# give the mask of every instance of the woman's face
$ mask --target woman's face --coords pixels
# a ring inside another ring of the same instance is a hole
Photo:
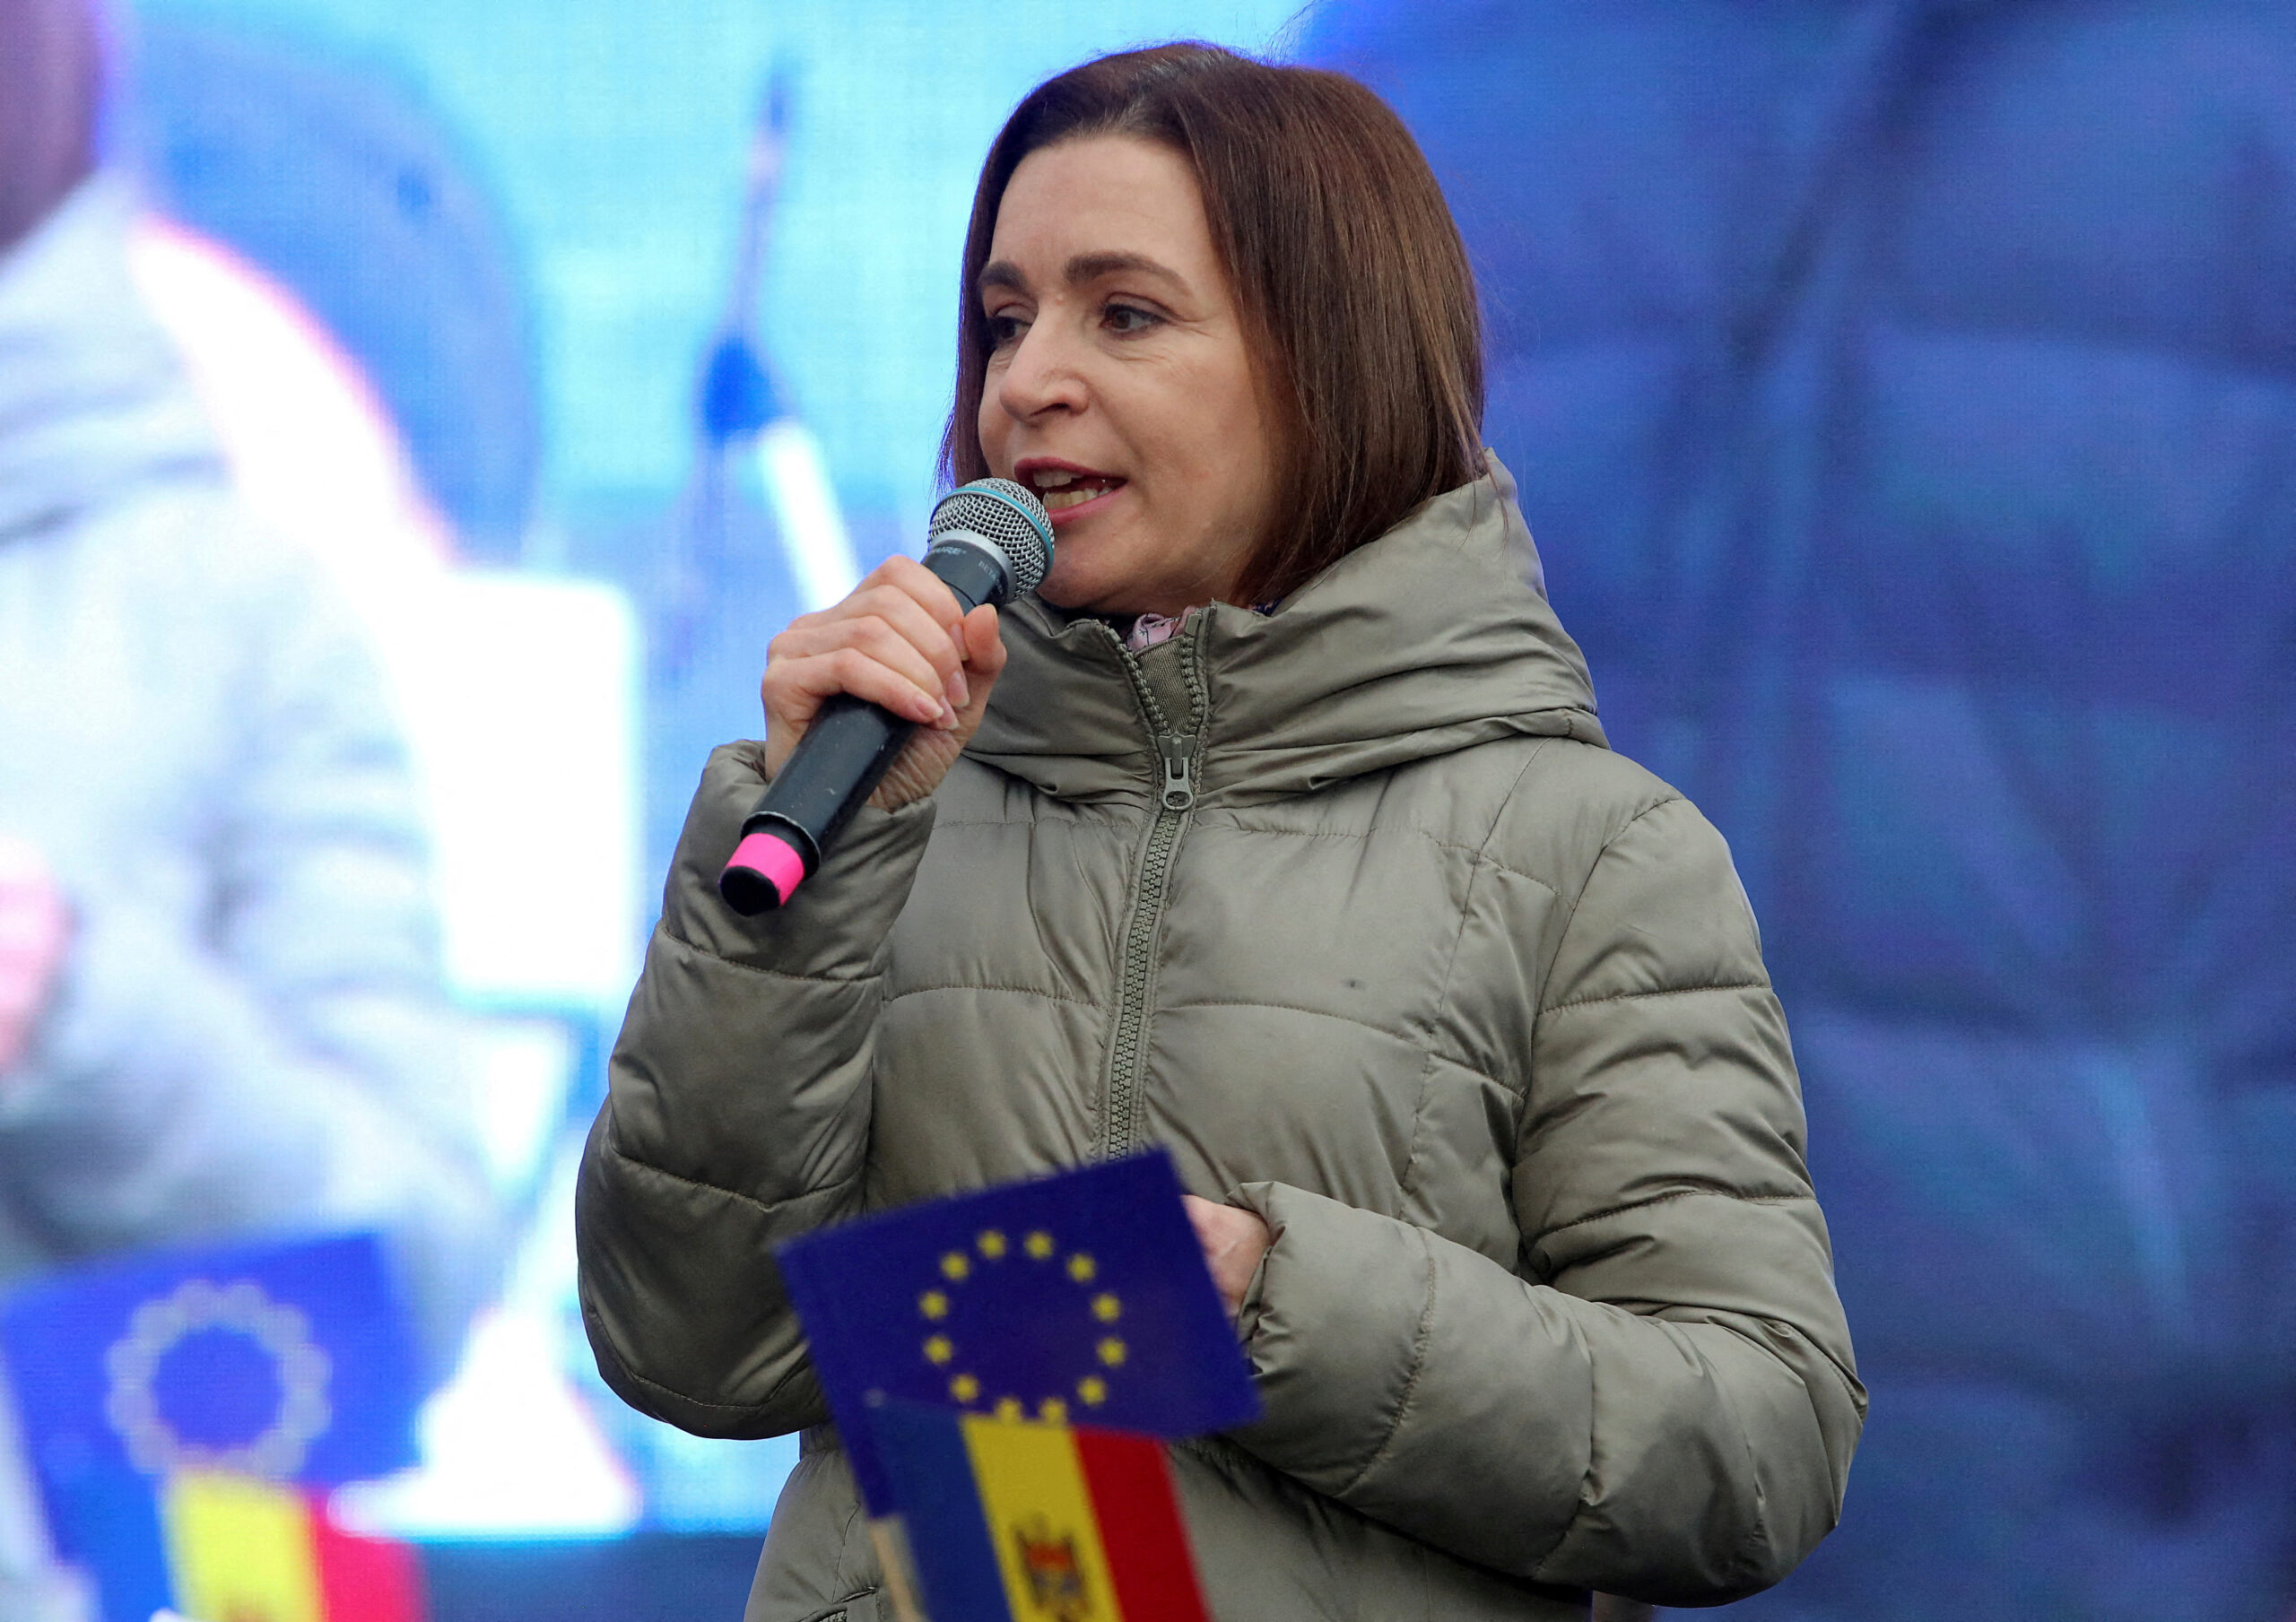
[[[980,444],[993,473],[1024,483],[1043,498],[1057,532],[1055,564],[1039,594],[1061,608],[1113,613],[1167,613],[1228,596],[1272,521],[1279,455],[1235,301],[1213,246],[1198,186],[1187,160],[1164,145],[1129,136],[1091,136],[1034,151],[1016,169],[1000,203],[989,257],[977,290],[995,340],[978,419]]]

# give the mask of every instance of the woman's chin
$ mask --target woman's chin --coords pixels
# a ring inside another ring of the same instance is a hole
[[[1055,607],[1070,613],[1088,612],[1111,614],[1135,612],[1121,606],[1128,583],[1093,567],[1094,558],[1076,552],[1056,551],[1055,565],[1037,588],[1037,596]]]
[[[1135,534],[1101,533],[1087,536],[1063,535],[1057,542],[1054,565],[1036,591],[1041,601],[1065,612],[1121,617],[1150,612],[1178,614],[1192,603],[1210,601],[1218,594],[1208,585],[1199,593],[1173,579],[1170,570],[1155,567],[1163,560]]]

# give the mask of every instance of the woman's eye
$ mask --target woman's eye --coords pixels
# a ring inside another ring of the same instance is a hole
[[[1002,350],[1017,343],[1026,331],[1027,322],[1014,314],[992,314],[987,317],[987,325],[995,348]]]
[[[1134,306],[1120,304],[1112,304],[1105,308],[1102,323],[1110,330],[1122,335],[1144,331],[1161,323],[1161,318],[1151,311]]]

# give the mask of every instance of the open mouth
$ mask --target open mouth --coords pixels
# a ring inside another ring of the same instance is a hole
[[[1113,491],[1126,482],[1124,479],[1066,464],[1046,462],[1027,463],[1016,471],[1019,481],[1035,491],[1049,514],[1057,514],[1083,506]]]

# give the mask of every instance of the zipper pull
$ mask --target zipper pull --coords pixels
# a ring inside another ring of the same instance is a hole
[[[1156,742],[1163,769],[1161,799],[1164,809],[1176,811],[1188,810],[1196,798],[1192,777],[1192,755],[1196,740],[1190,736],[1172,734],[1158,735]]]

